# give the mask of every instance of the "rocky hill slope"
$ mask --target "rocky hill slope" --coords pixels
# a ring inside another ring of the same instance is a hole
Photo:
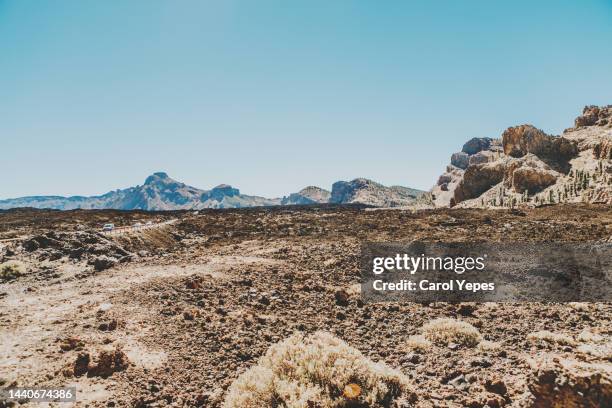
[[[582,115],[576,118],[574,127],[565,130],[561,136],[551,136],[529,124],[508,128],[499,139],[483,138],[473,138],[464,145],[461,152],[454,153],[446,170],[440,177],[431,192],[434,204],[440,207],[512,207],[571,202],[612,203],[612,105],[604,107],[590,106],[585,107]]]
[[[329,191],[315,186],[308,186],[296,193],[291,194],[281,200],[281,205],[293,205],[316,204],[325,203],[329,202],[330,196],[331,195]]]
[[[417,198],[421,196],[424,192],[419,190],[398,186],[387,187],[383,185],[367,179],[362,178],[358,178],[351,181],[339,181],[333,184],[329,203],[357,203],[370,205],[378,207],[396,207],[407,206],[413,204]]]

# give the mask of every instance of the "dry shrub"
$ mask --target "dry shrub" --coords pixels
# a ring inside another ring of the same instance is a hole
[[[431,342],[421,335],[414,335],[409,337],[406,344],[408,349],[413,351],[420,352],[425,352],[429,350],[432,346]]]
[[[598,344],[588,343],[579,345],[576,351],[579,353],[584,354],[601,359],[612,361],[612,343],[608,342],[609,343]]]
[[[590,304],[585,302],[569,302],[567,305],[571,308],[577,311],[589,311],[590,309]]]
[[[7,263],[0,265],[0,282],[5,283],[3,282],[8,282],[12,281],[16,279],[22,275],[21,269],[18,264]]]
[[[395,400],[414,395],[410,390],[408,378],[400,372],[380,363],[375,363],[365,357],[356,349],[328,333],[318,332],[308,336],[298,333],[270,347],[266,354],[260,358],[259,362],[237,378],[230,387],[224,401],[224,408],[255,408],[277,406],[292,408],[323,407],[345,407],[351,404],[364,404],[370,407],[387,407]]]
[[[502,350],[502,347],[500,343],[486,340],[482,340],[477,346],[478,350],[485,352],[498,352]]]
[[[594,333],[588,329],[584,329],[577,337],[577,340],[581,342],[590,343],[598,343],[602,342],[606,339],[605,338],[599,334],[595,333]]]
[[[542,342],[552,344],[564,345],[569,346],[574,346],[576,343],[574,339],[570,336],[560,333],[554,333],[547,330],[540,331],[531,333],[527,336],[527,339],[533,342]]]
[[[475,327],[468,323],[460,320],[448,318],[438,318],[427,323],[421,328],[425,337],[435,344],[444,346],[453,343],[470,347],[476,346],[483,338]]]

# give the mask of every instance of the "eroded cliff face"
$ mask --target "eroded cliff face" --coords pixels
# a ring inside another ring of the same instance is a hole
[[[461,151],[452,155],[450,164],[432,189],[433,203],[440,207],[501,207],[566,202],[591,202],[612,204],[612,105],[604,107],[587,106],[576,120],[573,128],[566,129],[561,136],[552,136],[529,124],[508,128],[499,139],[475,138],[467,142]]]

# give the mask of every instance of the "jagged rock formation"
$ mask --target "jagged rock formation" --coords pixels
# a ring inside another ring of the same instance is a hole
[[[324,189],[314,186],[308,186],[296,193],[291,194],[281,200],[281,205],[294,205],[317,204],[330,202],[329,201],[331,194],[330,192]]]
[[[576,119],[574,128],[566,129],[562,136],[551,136],[531,125],[524,125],[508,128],[499,139],[473,138],[464,145],[462,151],[452,155],[451,163],[440,177],[431,192],[435,206],[496,207],[566,202],[589,202],[612,203],[612,106],[601,107],[586,106],[582,115]]]
[[[393,207],[408,206],[415,202],[424,192],[414,189],[398,186],[387,187],[383,185],[367,179],[362,178],[358,178],[351,181],[339,181],[333,184],[331,195],[329,202],[345,204],[350,203],[357,203],[381,207]]]
[[[258,206],[280,205],[280,199],[272,199],[256,196],[241,195],[239,190],[227,184],[222,184],[209,191],[203,193],[200,198],[201,203],[196,203],[193,208],[201,209],[202,208],[238,208]]]

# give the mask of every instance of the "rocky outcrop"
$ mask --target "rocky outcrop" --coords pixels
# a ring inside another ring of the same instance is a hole
[[[549,407],[601,407],[612,406],[612,365],[605,363],[591,363],[581,362],[564,358],[561,356],[547,355],[531,363],[533,372],[529,384],[529,388],[534,397],[534,407],[540,408]]]
[[[452,165],[461,169],[465,169],[468,167],[469,163],[469,156],[467,153],[463,152],[456,152],[458,153],[453,153],[451,156],[451,165]]]
[[[469,166],[465,172],[461,181],[455,190],[451,206],[465,200],[478,197],[483,193],[503,180],[506,169],[505,164],[497,161],[492,163],[479,164]]]
[[[612,105],[601,108],[590,106],[584,109],[583,115],[576,119],[576,127],[566,130],[562,136],[551,136],[531,125],[522,125],[508,128],[499,139],[473,138],[464,145],[462,151],[452,155],[450,164],[431,190],[435,206],[450,206],[459,205],[464,207],[530,205],[546,203],[587,201],[612,204],[612,128],[610,124]]]
[[[388,187],[370,180],[362,178],[358,178],[351,181],[339,181],[333,184],[331,195],[329,202],[337,204],[347,204],[356,203],[370,205],[378,207],[397,207],[410,205],[419,197],[424,193],[422,191],[405,187],[397,186]]]
[[[493,139],[484,137],[486,138],[473,138],[464,144],[461,151],[469,155],[474,155],[484,150],[489,150],[492,144]]]
[[[578,128],[592,126],[608,127],[612,128],[612,105],[608,105],[603,107],[599,107],[594,105],[589,105],[591,106],[586,106],[583,110],[582,115],[575,119],[575,128]]]
[[[523,125],[509,128],[503,133],[502,138],[503,149],[505,154],[512,157],[522,157],[528,154],[533,154],[550,165],[559,169],[569,171],[568,162],[577,155],[578,149],[575,143],[569,139],[547,135],[542,131],[530,125]]]
[[[506,187],[510,188],[514,191],[521,194],[526,191],[530,194],[534,194],[543,190],[547,187],[554,184],[561,174],[553,170],[536,156],[531,153],[519,159],[511,159],[507,161],[504,177]]]
[[[314,186],[308,186],[298,192],[285,197],[281,201],[281,205],[297,205],[320,204],[329,202],[331,196],[330,192],[324,189]]]

